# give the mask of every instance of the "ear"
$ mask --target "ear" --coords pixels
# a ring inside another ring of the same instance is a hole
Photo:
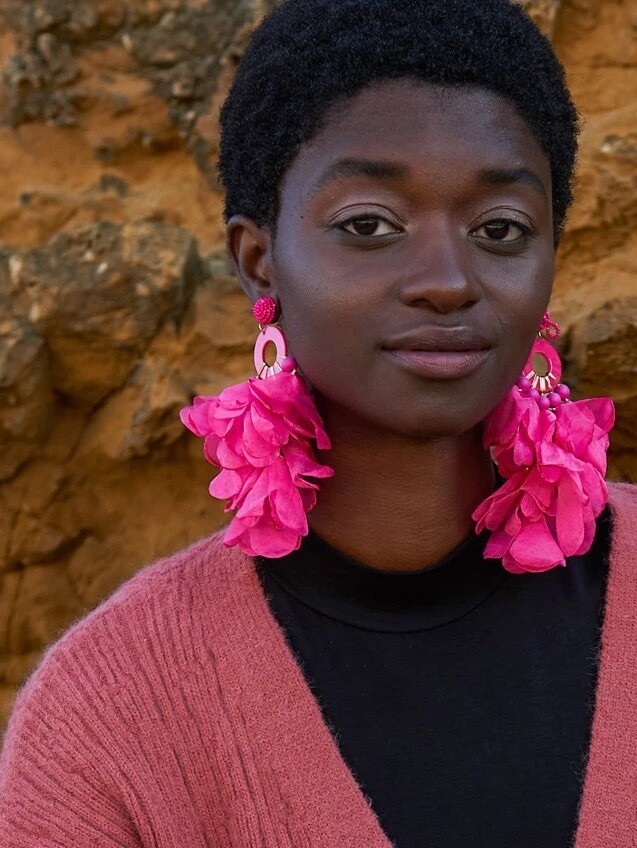
[[[272,257],[272,237],[268,227],[260,227],[249,217],[242,215],[235,215],[228,221],[226,231],[226,244],[230,260],[243,289],[253,303],[261,297],[268,296],[276,298],[276,288],[274,279]]]

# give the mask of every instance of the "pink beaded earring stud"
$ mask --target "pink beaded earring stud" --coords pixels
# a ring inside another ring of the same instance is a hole
[[[610,397],[571,401],[569,387],[561,383],[562,369],[559,355],[547,339],[557,339],[561,330],[546,311],[522,374],[505,398],[485,420],[484,444],[506,482],[473,512],[477,532],[492,531],[484,552],[485,557],[502,559],[504,567],[512,573],[539,572],[566,565],[566,557],[584,554],[590,549],[595,535],[595,521],[609,500],[605,478],[610,431],[615,421],[614,405]]]
[[[209,486],[210,495],[227,501],[225,512],[234,510],[235,514],[224,536],[224,544],[229,547],[236,545],[250,556],[281,557],[297,549],[308,532],[307,513],[316,503],[319,486],[314,480],[333,476],[333,469],[317,462],[314,449],[327,450],[331,444],[304,377],[297,373],[297,362],[288,353],[287,341],[281,329],[276,326],[280,307],[272,297],[262,297],[254,304],[253,314],[260,327],[254,350],[255,377],[226,389],[217,396],[196,396],[192,405],[180,411],[181,422],[191,431],[204,439],[204,455],[209,462],[221,469]],[[268,358],[269,348],[274,348],[274,356]]]

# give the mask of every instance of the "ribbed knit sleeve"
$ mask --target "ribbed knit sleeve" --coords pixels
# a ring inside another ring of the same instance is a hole
[[[6,731],[0,762],[0,847],[12,848],[138,848],[142,845],[127,809],[124,780],[113,757],[116,746],[109,734],[108,719],[100,713],[92,681],[68,655],[64,640],[50,651],[19,692]]]

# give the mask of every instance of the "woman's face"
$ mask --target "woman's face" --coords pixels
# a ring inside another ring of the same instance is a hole
[[[522,369],[550,296],[555,269],[550,164],[523,118],[506,99],[480,88],[448,88],[400,79],[371,86],[329,113],[320,133],[304,146],[286,173],[280,189],[280,215],[272,251],[272,294],[278,297],[291,354],[313,386],[323,406],[331,404],[387,430],[429,439],[464,432],[482,420],[513,385]]]

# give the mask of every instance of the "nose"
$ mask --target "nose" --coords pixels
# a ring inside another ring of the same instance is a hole
[[[482,289],[471,266],[471,258],[467,243],[458,232],[454,232],[450,223],[442,222],[428,227],[421,237],[418,244],[414,244],[414,251],[410,265],[414,270],[410,273],[406,272],[401,281],[399,289],[399,297],[406,305],[432,309],[436,312],[443,314],[466,309],[481,299]]]

